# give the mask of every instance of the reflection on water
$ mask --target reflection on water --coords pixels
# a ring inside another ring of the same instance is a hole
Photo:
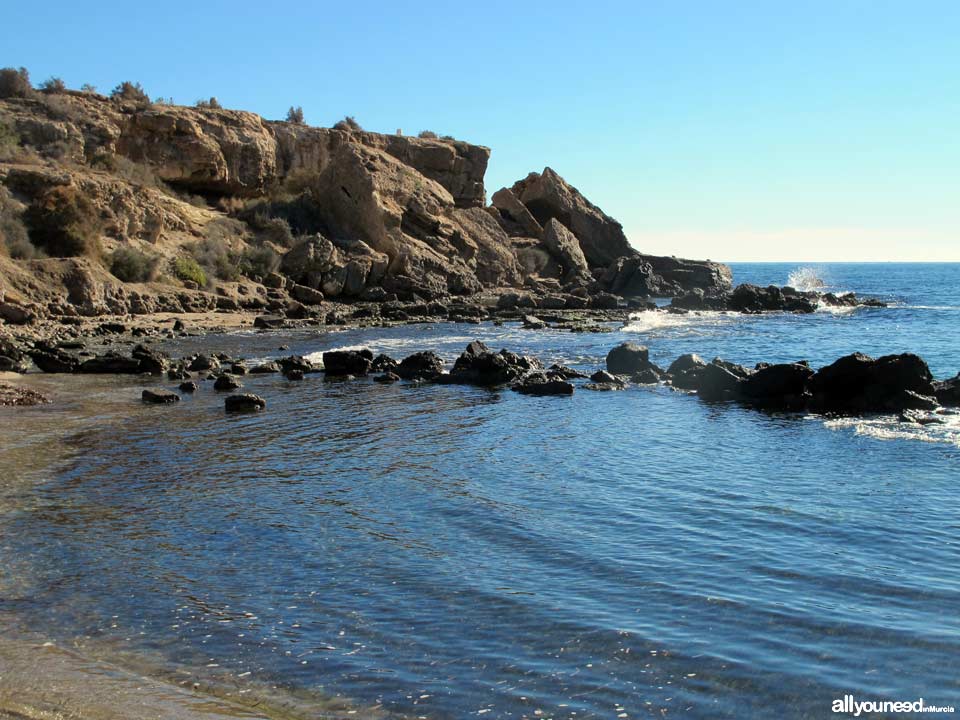
[[[953,662],[960,648],[959,512],[954,501],[960,449],[953,443],[879,439],[809,418],[759,413],[728,405],[709,405],[663,388],[634,388],[618,393],[577,392],[573,398],[533,398],[460,386],[379,385],[370,381],[326,382],[318,375],[297,384],[271,376],[244,378],[245,386],[269,400],[263,414],[228,416],[209,387],[171,407],[141,407],[135,380],[79,378],[57,388],[63,404],[19,415],[0,459],[16,479],[2,487],[0,610],[60,638],[124,650],[240,688],[275,686],[290,696],[340,696],[361,706],[426,717],[739,717],[775,713],[781,717],[823,717],[833,698],[843,695],[950,702],[960,694]],[[435,347],[450,361],[473,338],[591,369],[621,338],[640,336],[659,362],[694,348],[707,356],[764,356],[742,340],[764,338],[775,358],[832,354],[843,345],[880,343],[889,326],[873,312],[800,319],[789,316],[701,325],[702,334],[630,331],[600,336],[525,332],[514,326],[431,326],[332,333],[219,337],[214,346],[255,358],[276,355],[280,342],[302,354],[358,343],[397,354]],[[943,367],[958,350],[953,338],[931,335],[916,349]]]

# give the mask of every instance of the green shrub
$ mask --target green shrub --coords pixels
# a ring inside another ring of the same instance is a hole
[[[64,93],[67,89],[65,83],[60,77],[52,77],[42,83],[41,84],[39,89],[43,92],[48,93]]]
[[[304,114],[302,108],[298,106],[296,107],[291,106],[288,111],[285,121],[296,124],[304,124]]]
[[[124,81],[114,88],[111,94],[111,98],[131,102],[142,105],[149,105],[151,100],[139,82]]]
[[[18,69],[10,68],[0,69],[0,98],[11,98],[18,97],[23,98],[32,96],[34,92],[32,85],[29,78],[29,73],[24,67]]]
[[[208,280],[206,274],[197,262],[191,257],[179,257],[174,260],[172,264],[172,270],[174,275],[181,281],[191,281],[195,283],[200,287],[206,287]]]
[[[337,122],[333,127],[334,129],[352,131],[362,131],[363,129],[353,116],[346,116],[345,118]]]
[[[222,109],[222,106],[219,102],[216,97],[212,97],[207,100],[198,100],[195,104],[196,107],[202,109]]]
[[[125,282],[147,282],[155,278],[160,259],[155,255],[148,254],[133,248],[121,247],[113,252],[110,259],[110,270],[113,275]]]
[[[208,237],[191,247],[191,255],[208,274],[219,279],[229,281],[237,281],[240,277],[242,256],[231,249],[224,236],[230,231],[218,224],[213,228],[208,227]]]
[[[94,204],[74,186],[59,186],[47,191],[29,206],[24,215],[33,242],[53,257],[64,257],[85,256],[98,257],[100,253],[99,239],[103,229],[103,222]]]

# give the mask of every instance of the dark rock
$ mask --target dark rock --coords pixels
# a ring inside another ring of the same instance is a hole
[[[202,354],[200,354],[191,360],[188,366],[188,370],[193,371],[208,371],[220,369],[220,362],[216,358],[207,356]]]
[[[708,402],[734,400],[739,397],[740,389],[743,378],[729,368],[723,363],[715,360],[703,368],[697,375],[695,389],[699,397]]]
[[[631,342],[625,342],[610,350],[606,358],[606,368],[608,372],[615,374],[632,375],[650,366],[648,348]]]
[[[400,376],[392,372],[388,371],[384,373],[375,377],[373,381],[384,384],[388,384],[397,382],[401,380]]]
[[[328,351],[323,353],[324,372],[328,375],[366,375],[372,367],[371,357],[354,350],[340,350],[338,351]]]
[[[232,391],[241,388],[242,384],[229,374],[224,374],[217,377],[217,378],[214,384],[214,389],[218,391]]]
[[[416,353],[402,360],[396,369],[396,373],[403,379],[412,380],[431,380],[442,374],[444,366],[442,358],[432,351],[425,351]]]
[[[582,385],[583,389],[594,391],[613,391],[625,389],[625,384],[614,382],[592,382]]]
[[[381,373],[393,371],[399,364],[396,360],[384,354],[380,354],[374,358],[371,364],[371,371],[374,372],[382,372]]]
[[[187,381],[179,384],[179,390],[183,392],[190,393],[194,393],[199,389],[199,385],[193,381]]]
[[[662,374],[652,367],[651,367],[634,374],[631,378],[632,382],[639,384],[658,384],[662,379]]]
[[[167,378],[170,380],[188,380],[192,375],[186,370],[182,364],[180,364],[167,370]]]
[[[288,381],[301,381],[304,379],[305,375],[303,370],[295,368],[291,368],[283,373]]]
[[[323,303],[325,299],[324,295],[321,291],[302,285],[294,284],[289,290],[291,296],[305,305],[319,305]]]
[[[955,407],[960,405],[960,373],[956,377],[946,380],[933,382],[933,386],[936,398],[941,405]]]
[[[5,383],[0,382],[0,406],[33,406],[51,402],[49,398],[41,393],[27,388],[19,387]]]
[[[566,381],[558,379],[552,379],[547,375],[543,373],[532,373],[524,378],[521,382],[513,385],[511,389],[522,394],[538,396],[563,395],[572,395],[574,391],[574,386],[570,383]]]
[[[141,370],[140,360],[132,357],[126,357],[113,352],[84,361],[79,368],[79,372],[93,374],[139,374]]]
[[[166,370],[170,358],[163,352],[141,345],[137,345],[132,352],[132,357],[139,361],[139,372],[155,375],[162,375]]]
[[[174,321],[173,330],[175,332],[185,332],[185,325],[182,320],[178,319]]]
[[[230,364],[229,372],[234,375],[241,376],[246,375],[249,371],[246,365],[239,362],[235,362]]]
[[[264,399],[258,395],[245,393],[229,395],[225,399],[225,410],[228,412],[255,412],[265,409],[266,404]]]
[[[285,318],[281,316],[259,316],[254,319],[254,327],[258,329],[278,329],[283,327],[285,323]]]
[[[281,372],[277,362],[269,361],[256,366],[250,369],[249,373],[253,375],[266,374],[271,374]]]
[[[672,375],[693,370],[700,370],[708,364],[697,354],[690,353],[679,356],[669,367],[667,373]]]
[[[561,379],[570,380],[568,379],[583,378],[588,378],[589,376],[585,373],[576,370],[563,365],[555,364],[548,368],[549,373]]]
[[[599,370],[591,375],[589,379],[594,383],[618,384],[623,385],[624,381],[620,378],[604,370]]]
[[[620,298],[616,295],[605,292],[598,292],[590,296],[589,305],[591,309],[609,309],[613,310],[619,307]]]
[[[36,350],[29,353],[30,357],[38,368],[45,373],[73,373],[78,371],[80,366],[80,361],[75,357],[67,353],[58,350],[48,351]]]
[[[875,360],[859,352],[839,359],[830,365],[820,369],[810,380],[809,387],[812,394],[810,408],[817,412],[829,412],[855,414],[866,412],[894,412],[929,404],[927,400],[936,394],[929,368],[923,360],[914,354],[888,355]],[[916,396],[922,396],[925,400],[918,400]]]
[[[922,425],[939,424],[944,424],[944,421],[940,418],[923,414],[917,410],[906,410],[899,415],[899,421],[902,422]]]
[[[542,365],[538,360],[503,350],[498,353],[492,353],[485,344],[478,340],[470,343],[456,361],[449,375],[442,376],[442,382],[473,384],[483,386],[497,386],[512,382],[532,371],[542,369]]]
[[[310,373],[318,371],[312,363],[301,356],[289,356],[278,361],[281,370],[285,375],[294,369],[303,373]]]
[[[548,327],[547,323],[546,323],[537,317],[532,315],[523,315],[522,320],[524,329],[540,330]]]
[[[142,391],[142,401],[149,404],[166,404],[180,402],[180,396],[171,391],[163,389],[146,389]]]
[[[802,410],[808,398],[807,384],[815,372],[807,366],[796,363],[770,365],[758,370],[744,380],[740,388],[741,397],[750,403],[760,407],[780,408],[794,410]]]

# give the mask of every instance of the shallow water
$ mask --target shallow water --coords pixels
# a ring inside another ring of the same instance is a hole
[[[661,387],[540,399],[459,386],[382,386],[368,381],[329,382],[317,374],[298,384],[276,377],[245,378],[245,387],[268,398],[264,415],[225,416],[221,398],[208,388],[170,408],[139,405],[139,384],[116,378],[44,379],[66,402],[47,408],[2,412],[0,514],[0,612],[57,639],[77,639],[245,683],[255,680],[290,691],[348,697],[361,708],[379,704],[396,713],[435,718],[604,717],[824,717],[835,697],[960,702],[955,662],[960,652],[960,508],[955,500],[960,471],[960,424],[910,429],[883,417],[855,422],[753,412],[733,405],[711,405]],[[168,349],[181,353],[204,347],[257,358],[361,345],[399,357],[419,349],[436,349],[450,362],[471,339],[591,370],[624,338],[644,342],[661,365],[690,351],[746,363],[807,359],[817,366],[849,352],[919,352],[939,378],[959,371],[960,265],[827,265],[814,271],[829,287],[889,298],[894,307],[799,316],[640,314],[628,327],[604,335],[524,331],[516,325],[431,325],[357,331],[248,334],[179,341]],[[797,265],[739,265],[736,281],[784,284]]]

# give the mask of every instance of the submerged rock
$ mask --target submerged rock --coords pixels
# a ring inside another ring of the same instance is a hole
[[[187,381],[182,383],[178,387],[181,392],[192,393],[196,392],[199,388],[199,386],[196,382],[192,381]]]
[[[214,390],[219,391],[232,391],[241,388],[242,384],[229,374],[224,374],[217,377],[217,378],[214,384]]]
[[[19,387],[5,383],[0,382],[0,406],[34,406],[51,402],[47,396],[31,389]]]
[[[265,409],[266,403],[262,397],[254,394],[245,393],[229,395],[225,399],[225,410],[228,412],[255,412]]]
[[[166,404],[175,403],[180,401],[180,396],[172,391],[161,389],[144,389],[141,395],[143,402],[150,404]]]
[[[574,391],[574,386],[570,383],[564,380],[555,378],[544,373],[532,373],[524,378],[521,382],[513,385],[511,389],[521,394],[539,396],[564,395],[572,395]]]

